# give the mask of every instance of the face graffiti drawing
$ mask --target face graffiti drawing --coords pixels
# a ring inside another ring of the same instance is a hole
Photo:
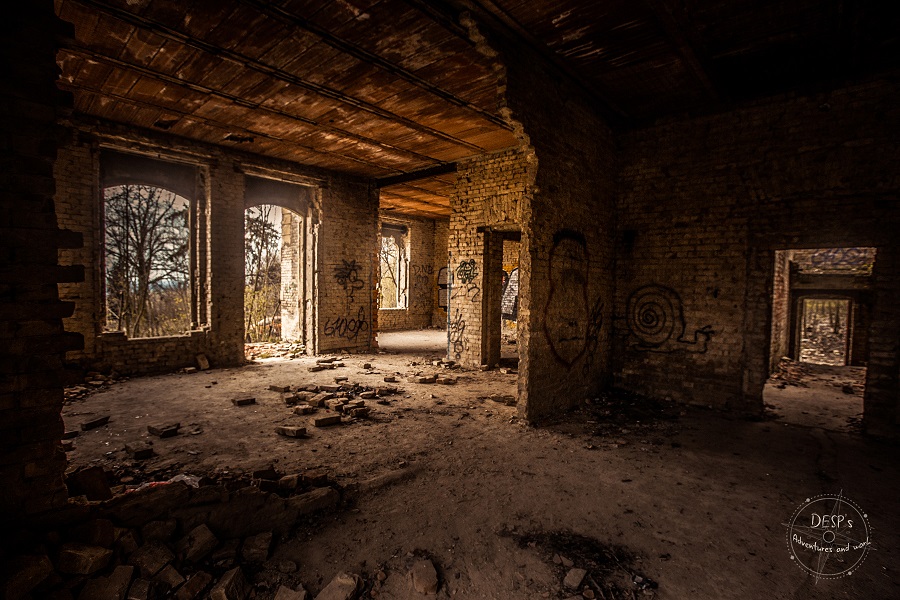
[[[551,351],[557,360],[570,368],[585,352],[587,341],[587,332],[589,316],[588,295],[588,271],[589,263],[586,241],[581,233],[563,228],[555,234],[549,260],[550,289],[545,314],[545,334],[549,342]]]

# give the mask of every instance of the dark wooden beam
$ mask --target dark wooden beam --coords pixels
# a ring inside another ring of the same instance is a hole
[[[442,164],[411,172],[379,178],[376,179],[376,183],[379,188],[383,188],[440,175],[451,173],[456,171],[456,163],[444,163]]]
[[[474,112],[494,124],[511,132],[513,127],[501,117],[477,106],[433,84],[400,66],[384,59],[378,55],[337,37],[311,21],[264,0],[238,0],[243,3],[254,7],[262,13],[293,25],[317,36],[324,42],[336,49],[403,79],[433,94],[450,103]]]
[[[389,171],[397,171],[397,169],[389,168],[382,165],[343,154],[307,145],[263,132],[246,128],[207,117],[203,117],[167,106],[138,100],[93,87],[77,83],[70,83],[60,79],[56,84],[63,90],[75,92],[84,92],[108,98],[140,108],[154,110],[166,113],[179,115],[183,119],[193,120],[230,133],[238,132],[248,137],[268,139],[315,154],[319,154],[331,156],[370,167],[374,167]]]
[[[198,40],[164,25],[110,5],[101,0],[70,0],[82,5],[105,13],[134,27],[152,32],[164,38],[201,51],[230,60],[248,69],[313,92],[377,116],[403,125],[409,128],[466,148],[479,154],[485,151],[480,147],[392,112],[323,85],[310,82],[277,68],[265,64],[250,57]],[[293,118],[331,130],[340,136],[349,133],[293,114]],[[253,104],[241,99],[242,105]],[[373,139],[370,143],[382,144]],[[188,83],[175,78],[181,84]]]

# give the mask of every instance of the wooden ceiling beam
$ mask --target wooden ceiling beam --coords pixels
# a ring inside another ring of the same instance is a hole
[[[455,172],[457,167],[456,163],[445,163],[406,173],[384,177],[376,179],[376,184],[381,188],[409,182]]]
[[[400,66],[386,60],[378,55],[338,37],[312,22],[267,1],[261,0],[238,0],[244,4],[254,7],[262,13],[314,34],[331,47],[377,67],[423,89],[447,102],[474,112],[494,124],[511,132],[513,127],[501,117],[477,106],[433,84]]]
[[[103,12],[132,26],[150,31],[162,37],[201,51],[233,61],[244,67],[283,82],[288,83],[377,116],[403,125],[411,129],[465,148],[476,153],[484,153],[484,149],[476,145],[394,113],[362,100],[347,95],[326,86],[310,82],[277,68],[267,65],[247,56],[193,38],[164,25],[110,5],[100,0],[69,0],[90,8]],[[293,118],[333,131],[335,134],[347,136],[349,132],[307,119],[293,114]],[[397,148],[371,139],[372,143],[407,152],[411,151]]]
[[[268,139],[313,153],[331,156],[363,165],[390,171],[395,170],[382,165],[343,154],[306,145],[285,138],[254,130],[206,117],[196,115],[168,106],[142,101],[83,84],[67,82],[59,79],[58,86],[62,89],[69,91],[81,91],[109,98],[141,108],[159,111],[165,113],[180,115],[183,119],[189,119],[231,132],[241,132],[248,136]]]

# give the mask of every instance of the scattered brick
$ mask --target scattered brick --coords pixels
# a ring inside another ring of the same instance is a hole
[[[176,600],[194,600],[200,597],[202,593],[209,585],[213,579],[212,575],[203,571],[199,571],[191,576],[179,589],[175,596]]]
[[[140,441],[127,442],[125,445],[125,451],[133,456],[131,457],[136,460],[145,460],[151,458],[154,454],[154,449],[148,442],[140,440]]]
[[[314,413],[317,410],[316,407],[308,405],[298,405],[300,406],[295,406],[293,410],[294,414],[301,415],[306,415]]]
[[[305,437],[306,433],[306,427],[286,426],[280,426],[275,428],[276,434],[287,437],[296,438]]]
[[[162,424],[150,425],[146,428],[150,434],[163,438],[173,437],[179,433],[180,423],[172,423],[170,424]]]
[[[57,567],[60,572],[75,575],[90,575],[106,567],[113,556],[113,550],[96,546],[90,546],[78,543],[68,543],[63,545],[60,551]]]
[[[247,397],[245,398],[232,399],[232,402],[234,405],[239,407],[244,406],[256,404],[256,397]]]
[[[107,424],[111,416],[107,415],[82,423],[80,427],[82,431],[86,431],[100,427]]]
[[[246,599],[250,591],[240,567],[236,567],[225,573],[222,577],[211,590],[209,596],[211,600],[242,600]]]
[[[329,426],[336,425],[341,423],[341,415],[329,415],[315,418],[313,423],[315,427],[324,427]]]

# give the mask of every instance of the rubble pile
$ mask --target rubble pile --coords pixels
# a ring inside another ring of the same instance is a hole
[[[251,360],[273,358],[297,358],[306,354],[306,348],[304,344],[297,342],[257,342],[244,344],[246,360]]]
[[[7,560],[3,597],[11,599],[34,597],[64,600],[148,600],[166,598],[232,600],[267,597],[285,600],[309,598],[296,574],[297,564],[271,557],[274,543],[287,537],[298,522],[319,511],[334,509],[340,501],[340,494],[322,474],[283,474],[271,468],[243,477],[216,481],[186,477],[176,480],[143,485],[136,490],[113,496],[109,488],[102,492],[102,481],[95,475],[91,480],[97,487],[81,497],[71,498],[66,508],[34,519],[27,530],[15,535],[15,546],[27,550]],[[99,496],[105,499],[93,501],[87,498]],[[74,485],[75,491],[87,491]]]
[[[115,383],[126,381],[128,378],[120,378],[115,372],[108,376],[98,372],[92,371],[85,374],[84,383],[79,385],[69,386],[64,389],[64,402],[68,404],[86,398],[97,391],[108,387]]]
[[[656,597],[657,583],[640,572],[634,564],[642,562],[642,558],[620,546],[607,544],[595,539],[565,531],[522,534],[503,532],[517,541],[520,547],[538,551],[547,562],[553,564],[553,568],[559,577],[564,591],[572,599],[634,600],[638,597]],[[662,555],[659,559],[668,560],[670,555]]]

